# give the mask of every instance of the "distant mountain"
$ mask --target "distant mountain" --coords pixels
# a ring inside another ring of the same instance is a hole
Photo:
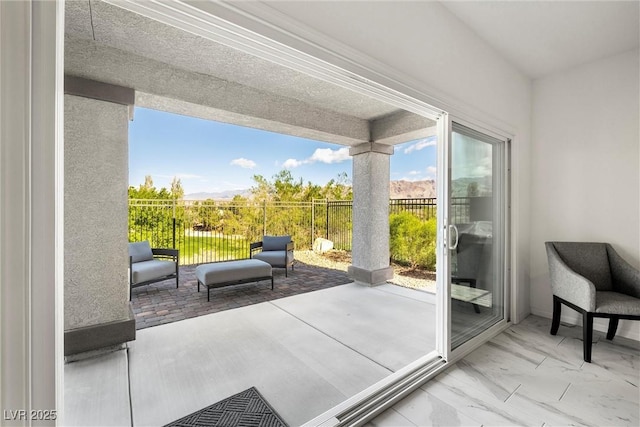
[[[218,192],[201,192],[195,193],[185,194],[184,199],[187,200],[205,200],[209,199],[216,200],[230,200],[237,195],[245,197],[250,197],[250,189],[242,189],[240,190],[229,190]]]
[[[453,197],[485,196],[492,194],[492,176],[484,176],[486,177],[460,178],[452,181],[452,193]]]
[[[437,193],[434,180],[410,181],[401,180],[399,181],[390,181],[390,198],[394,199],[413,198],[435,198]]]
[[[411,181],[390,181],[390,198],[394,199],[405,198],[433,198],[437,197],[437,188],[434,180]],[[492,176],[484,176],[486,177],[460,178],[452,181],[452,197],[486,196],[492,193]]]
[[[434,180],[409,181],[401,180],[399,181],[390,181],[390,198],[394,199],[415,198],[435,198],[437,194],[436,184]],[[460,178],[452,182],[452,192],[454,197],[466,197],[475,191],[475,195],[481,196],[486,195],[491,193],[492,180],[490,176],[478,178]],[[234,196],[239,195],[248,198],[252,195],[249,189],[243,189],[239,190],[230,190],[219,192],[204,192],[185,194],[184,200],[205,200],[209,199],[218,200],[231,200]]]

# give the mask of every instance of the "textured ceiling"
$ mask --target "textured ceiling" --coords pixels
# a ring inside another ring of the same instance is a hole
[[[311,106],[362,119],[371,120],[399,111],[395,107],[284,67],[161,23],[100,1],[66,1],[66,34],[76,37],[93,40],[99,44],[109,46],[186,70],[208,75],[285,97],[305,102]]]

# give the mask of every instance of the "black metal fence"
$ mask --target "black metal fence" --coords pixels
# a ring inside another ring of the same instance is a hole
[[[185,265],[245,258],[249,257],[249,246],[251,242],[261,240],[262,235],[291,235],[298,249],[310,249],[315,239],[321,237],[332,241],[336,249],[351,251],[352,235],[352,201],[314,200],[310,202],[248,202],[129,199],[129,241],[149,240],[153,247],[171,247],[180,249],[180,262]],[[419,199],[391,199],[389,209],[390,214],[408,211],[424,221],[436,216],[436,198],[423,198]],[[469,198],[455,198],[452,204],[452,218],[457,223],[468,222],[469,208]]]

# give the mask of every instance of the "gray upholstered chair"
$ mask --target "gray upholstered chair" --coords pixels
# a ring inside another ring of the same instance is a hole
[[[250,258],[257,259],[269,263],[272,267],[285,269],[285,276],[288,277],[287,273],[287,269],[290,265],[293,272],[294,266],[294,244],[290,236],[263,236],[263,240],[259,242],[250,243]]]
[[[491,239],[484,236],[466,233],[461,233],[456,248],[456,263],[457,267],[455,273],[451,278],[451,282],[457,284],[466,283],[472,288],[477,288],[479,284],[481,288],[486,288],[482,281],[486,281],[487,270],[491,264]],[[478,304],[472,303],[476,313],[481,313]]]
[[[129,243],[129,254],[130,266],[129,270],[130,280],[130,301],[132,296],[132,289],[136,287],[142,286],[173,278],[176,278],[176,289],[179,285],[179,251],[176,249],[169,249],[151,248],[148,241]]]
[[[561,303],[566,305],[581,313],[583,317],[583,340],[584,360],[591,363],[591,354],[594,317],[610,318],[606,339],[613,339],[617,330],[619,319],[640,320],[640,273],[619,256],[610,244],[585,242],[545,242],[548,259],[553,297],[553,319],[550,333],[555,336],[560,325]]]

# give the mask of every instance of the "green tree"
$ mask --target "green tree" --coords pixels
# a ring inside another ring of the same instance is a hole
[[[171,198],[175,200],[182,200],[184,196],[184,190],[181,184],[181,180],[178,178],[174,176],[174,177],[171,184]]]
[[[175,217],[176,237],[176,247],[184,237],[183,231],[186,215],[184,204],[176,202],[184,193],[179,179],[174,178],[172,185],[176,189],[175,198],[171,191],[163,187],[159,190],[154,186],[152,176],[146,175],[144,184],[137,187],[129,186],[128,195],[130,200],[129,213],[129,241],[136,241],[148,240],[153,247],[172,247],[174,243],[173,237],[174,219]]]

